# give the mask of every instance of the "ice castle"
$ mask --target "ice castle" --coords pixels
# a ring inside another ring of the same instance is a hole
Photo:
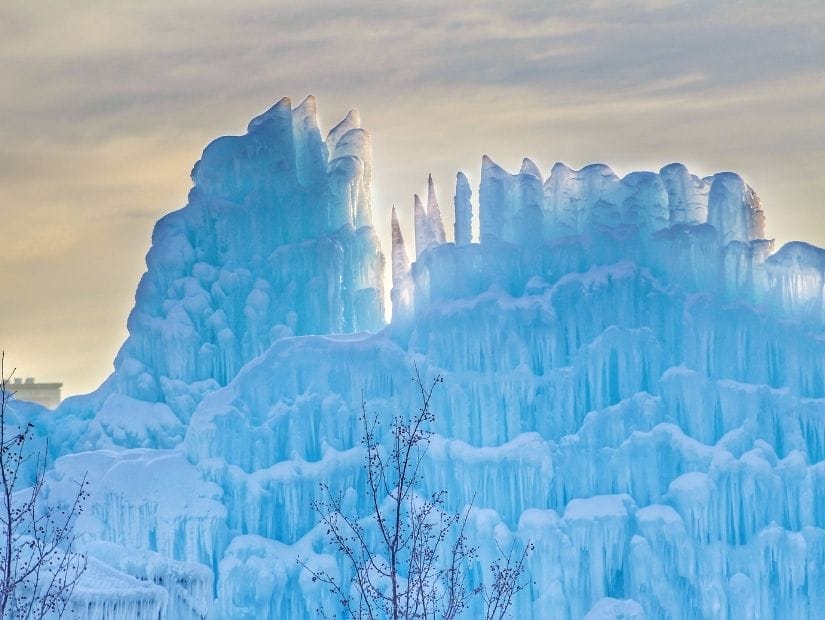
[[[353,110],[323,138],[312,96],[294,108],[287,98],[250,122],[246,135],[217,138],[194,166],[188,204],[158,221],[114,372],[95,393],[66,400],[54,414],[18,401],[13,414],[34,419],[55,457],[45,496],[56,507],[72,496],[72,482],[88,471],[92,496],[77,526],[90,566],[76,594],[82,618],[311,618],[320,602],[334,604],[329,593],[295,563],[298,556],[334,570],[341,564],[310,508],[321,480],[353,496],[353,511],[367,512],[357,417],[361,405],[390,416],[417,406],[412,367],[445,379],[432,404],[437,416],[425,477],[431,489],[446,489],[448,506],[457,512],[475,497],[468,525],[482,573],[503,541],[533,541],[528,570],[532,584],[513,601],[515,618],[814,618],[825,611],[825,250],[797,241],[774,250],[757,193],[735,172],[699,178],[679,164],[619,177],[603,164],[576,170],[557,163],[546,177],[528,158],[514,175],[484,157],[477,199],[464,173],[457,176],[451,241],[431,182],[426,204],[415,199],[414,239],[404,239],[394,211],[390,255],[392,321],[384,325],[384,254],[372,224],[370,137]]]

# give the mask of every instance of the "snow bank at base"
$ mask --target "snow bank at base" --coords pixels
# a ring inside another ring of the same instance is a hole
[[[164,588],[135,578],[120,572],[90,556],[84,575],[74,591],[70,609],[71,617],[83,620],[108,620],[114,618],[161,618],[166,617],[168,594]]]

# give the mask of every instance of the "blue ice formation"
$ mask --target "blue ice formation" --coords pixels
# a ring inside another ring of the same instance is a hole
[[[77,527],[93,568],[76,594],[86,618],[303,618],[335,599],[296,564],[296,556],[346,576],[346,569],[309,508],[321,481],[348,494],[350,510],[368,515],[357,418],[361,402],[388,417],[417,407],[413,369],[446,378],[433,403],[437,416],[425,474],[429,490],[446,489],[449,509],[460,510],[474,497],[468,528],[480,558],[470,569],[477,578],[510,540],[531,541],[530,586],[513,601],[515,618],[814,618],[825,608],[825,250],[797,241],[774,252],[758,197],[739,175],[725,172],[699,179],[680,164],[619,177],[603,164],[574,170],[557,163],[546,178],[529,159],[512,175],[484,156],[476,211],[468,178],[457,174],[453,242],[430,180],[426,204],[416,197],[413,215],[415,252],[408,251],[396,211],[391,214],[392,322],[384,326],[383,255],[372,225],[370,140],[353,111],[323,139],[310,98],[294,109],[286,98],[250,123],[246,136],[220,138],[208,146],[192,173],[194,184],[187,206],[159,220],[113,375],[92,395],[68,399],[55,413],[17,402],[14,413],[35,418],[58,457],[49,476],[47,500],[57,506],[71,496],[71,481],[88,470],[93,496]],[[473,239],[473,216],[478,216],[480,239]],[[480,601],[466,615],[477,618]]]

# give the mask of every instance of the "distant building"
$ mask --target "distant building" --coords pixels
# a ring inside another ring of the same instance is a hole
[[[16,399],[30,401],[38,403],[48,408],[53,409],[57,407],[61,400],[61,391],[62,383],[36,383],[34,378],[27,378],[24,380],[16,377],[11,384],[6,387],[11,392],[13,392]]]

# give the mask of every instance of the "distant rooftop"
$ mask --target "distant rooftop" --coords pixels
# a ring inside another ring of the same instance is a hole
[[[61,389],[63,384],[59,382],[36,382],[35,378],[28,377],[24,379],[16,378],[8,386],[9,391],[13,392],[16,399],[34,402],[38,403],[48,408],[53,409],[57,407],[61,400]]]

